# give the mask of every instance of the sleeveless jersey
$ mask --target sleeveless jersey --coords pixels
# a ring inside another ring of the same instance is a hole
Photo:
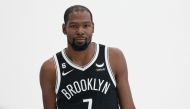
[[[90,62],[86,65],[82,67],[75,64],[68,58],[64,50],[59,52],[54,55],[54,59],[57,73],[56,76],[56,101],[57,109],[119,109],[117,94],[116,89],[116,83],[115,78],[110,67],[108,59],[109,59],[108,52],[108,48],[103,45],[99,44],[96,44],[96,51],[93,57]]]

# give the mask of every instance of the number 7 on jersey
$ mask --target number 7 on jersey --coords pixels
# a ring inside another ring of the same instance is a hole
[[[92,99],[83,99],[83,102],[88,102],[88,109],[92,109]]]

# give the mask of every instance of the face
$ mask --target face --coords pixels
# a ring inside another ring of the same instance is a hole
[[[63,31],[67,36],[67,38],[69,46],[71,46],[74,50],[78,51],[82,51],[86,49],[89,45],[91,41],[93,32],[94,30],[94,26],[92,20],[91,22],[91,17],[89,13],[86,11],[80,11],[78,12],[73,12],[69,14],[69,18],[67,23],[63,25]]]

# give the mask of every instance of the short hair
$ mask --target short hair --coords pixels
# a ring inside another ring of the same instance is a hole
[[[85,11],[89,12],[89,13],[91,17],[91,21],[93,22],[93,17],[91,12],[87,7],[80,5],[76,5],[72,6],[68,8],[67,9],[65,12],[64,16],[64,20],[65,24],[67,23],[69,18],[69,14],[75,11],[77,12],[81,11]]]

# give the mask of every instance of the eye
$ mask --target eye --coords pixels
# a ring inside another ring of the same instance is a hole
[[[84,24],[83,27],[86,28],[91,27],[91,25],[89,24]]]
[[[70,25],[69,27],[74,29],[78,27],[77,25]]]

